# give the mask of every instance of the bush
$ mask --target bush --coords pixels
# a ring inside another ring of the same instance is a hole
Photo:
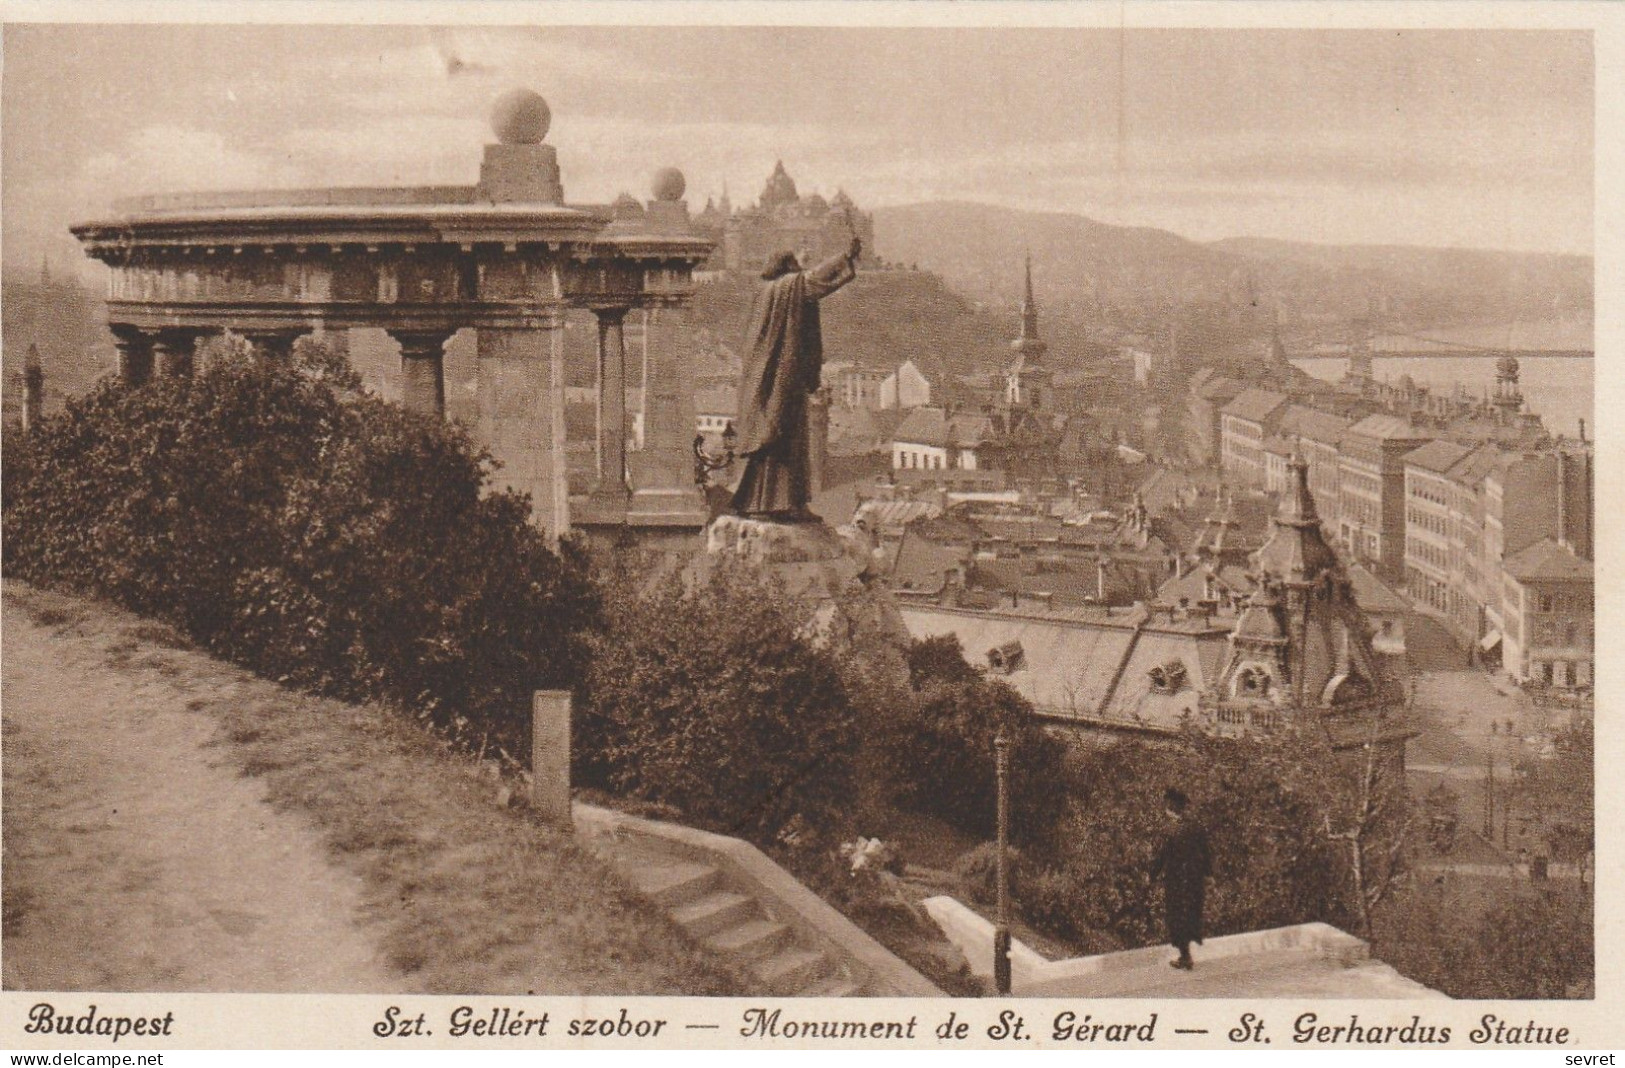
[[[1291,743],[1264,739],[1231,740],[1192,735],[1177,745],[1149,745],[1130,741],[1083,753],[1070,778],[1073,784],[1052,847],[1027,854],[1047,874],[1035,884],[1037,899],[1022,898],[1017,904],[1035,925],[1077,945],[1102,937],[1125,946],[1151,945],[1163,940],[1161,888],[1150,876],[1153,856],[1168,832],[1163,791],[1176,784],[1190,796],[1198,819],[1208,830],[1215,865],[1205,910],[1207,930],[1214,935],[1321,920],[1346,925],[1345,880],[1338,854],[1321,830],[1325,799],[1305,787]]]
[[[528,522],[528,504],[510,493],[483,494],[490,464],[459,428],[356,393],[354,376],[325,347],[300,344],[292,361],[259,360],[223,351],[189,378],[159,380],[137,390],[107,381],[41,427],[8,456],[3,522],[6,572],[40,583],[89,592],[174,625],[200,645],[273,678],[351,700],[378,699],[404,706],[472,736],[515,747],[527,731],[530,690],[571,684],[580,669],[578,631],[592,619],[593,606],[578,564],[561,561]]]
[[[1468,879],[1442,886],[1418,882],[1379,911],[1375,954],[1407,976],[1457,999],[1553,999],[1594,997],[1594,897],[1587,888],[1553,882],[1541,887],[1511,884],[1491,877],[1475,888]],[[1495,899],[1486,906],[1471,900],[1492,893]]]
[[[614,794],[674,805],[692,822],[769,846],[792,820],[818,829],[826,839],[843,833],[855,787],[858,721],[832,653],[814,643],[810,610],[746,568],[716,567],[707,578],[689,585],[678,575],[643,585],[624,575],[605,580],[605,628],[595,639],[578,707],[576,758],[577,781],[601,785]]]
[[[910,688],[909,698],[883,710],[875,724],[875,742],[884,754],[882,764],[888,773],[892,804],[933,815],[966,832],[987,838],[996,831],[996,771],[993,740],[1002,724],[1010,741],[1012,838],[1024,842],[1045,841],[1054,825],[1055,799],[1065,794],[1065,742],[1046,733],[1033,718],[1030,704],[1004,682],[987,679],[965,660],[957,637],[951,635],[913,642],[906,651]]]

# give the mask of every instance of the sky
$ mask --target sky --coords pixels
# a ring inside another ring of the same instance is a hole
[[[6,268],[83,264],[66,225],[105,215],[112,198],[148,192],[326,185],[473,184],[492,100],[513,86],[533,87],[549,100],[567,201],[606,202],[623,190],[647,197],[650,175],[667,164],[685,172],[693,209],[726,188],[736,204],[753,200],[779,158],[805,193],[846,189],[862,208],[949,199],[1082,214],[1106,222],[1164,228],[1200,241],[1243,235],[1338,243],[1392,243],[1587,253],[1593,251],[1593,61],[1590,33],[1546,30],[1492,31],[1021,29],[94,26],[9,24],[4,29],[0,119],[0,206]]]

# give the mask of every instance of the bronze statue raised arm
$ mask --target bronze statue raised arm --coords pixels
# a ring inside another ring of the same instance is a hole
[[[762,275],[765,282],[753,301],[745,343],[746,352],[738,400],[739,451],[745,460],[745,469],[731,503],[738,515],[783,521],[817,520],[808,507],[811,495],[811,463],[807,408],[808,397],[821,386],[822,350],[818,302],[853,279],[862,243],[855,237],[846,252],[804,272],[793,253],[785,252],[772,257]]]

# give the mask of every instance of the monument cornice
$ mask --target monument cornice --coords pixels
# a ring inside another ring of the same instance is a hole
[[[142,329],[180,328],[253,330],[298,328],[317,329],[380,328],[414,332],[453,331],[463,328],[522,329],[551,330],[558,326],[565,308],[584,305],[576,301],[489,303],[462,302],[433,304],[337,302],[166,302],[109,300],[109,315],[114,321]]]

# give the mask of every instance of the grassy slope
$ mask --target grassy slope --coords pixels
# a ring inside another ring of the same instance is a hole
[[[402,988],[436,993],[725,995],[741,992],[738,978],[688,941],[666,918],[637,899],[602,862],[525,812],[495,807],[496,785],[469,759],[450,752],[419,728],[378,707],[349,705],[292,692],[190,649],[168,629],[107,606],[6,581],[4,596],[39,623],[56,627],[62,640],[89,644],[109,665],[162,678],[179,703],[219,720],[221,752],[245,774],[263,778],[271,804],[301,811],[320,828],[333,860],[363,877],[364,927],[402,978]]]

